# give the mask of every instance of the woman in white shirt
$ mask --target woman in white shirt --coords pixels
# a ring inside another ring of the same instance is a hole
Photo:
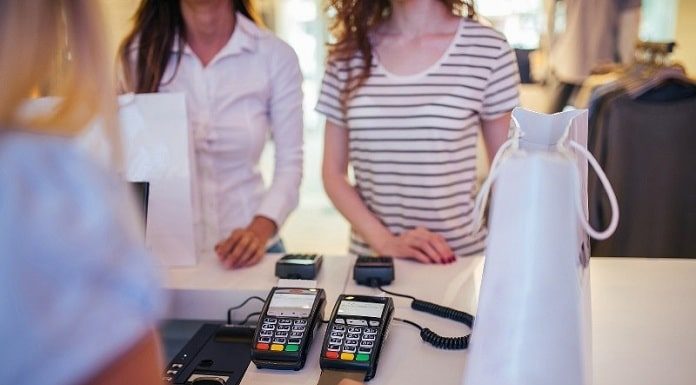
[[[156,326],[163,309],[156,272],[144,247],[142,226],[124,182],[79,151],[72,138],[99,115],[114,138],[116,104],[110,62],[102,50],[105,45],[97,2],[90,0],[37,0],[29,1],[0,1],[0,174],[0,383],[17,385],[53,384],[58,385],[161,384],[161,365]],[[39,87],[57,98],[55,109],[28,117],[23,107]],[[58,63],[65,53],[70,51],[70,60]],[[60,86],[45,90],[46,84]],[[118,141],[113,140],[114,150],[118,149]]]
[[[456,257],[482,253],[485,243],[485,231],[471,233],[476,161],[476,142],[481,131],[490,159],[507,137],[511,111],[518,103],[518,73],[514,52],[500,33],[476,21],[472,0],[411,0],[371,2],[333,0],[331,4],[335,10],[336,43],[332,45],[317,110],[327,116],[324,151],[323,178],[327,193],[337,208],[352,224],[351,252],[357,254],[377,254],[414,259],[424,263],[449,263]],[[351,185],[347,176],[348,165],[353,167],[356,184]]]
[[[123,42],[120,54],[124,69],[126,90],[137,92],[182,92],[186,94],[188,119],[195,154],[194,205],[199,251],[205,255],[214,251],[226,267],[234,268],[256,264],[267,251],[282,252],[283,248],[277,234],[289,214],[297,205],[302,172],[302,78],[297,57],[289,46],[258,25],[248,0],[175,0],[169,1],[143,0],[136,14],[134,29]],[[275,168],[272,183],[265,189],[258,165],[261,153],[269,136],[275,143]]]

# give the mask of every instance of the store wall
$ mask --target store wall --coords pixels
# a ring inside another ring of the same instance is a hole
[[[139,0],[99,0],[104,14],[106,33],[108,44],[107,50],[111,57],[115,57],[117,49],[121,39],[128,33],[131,27],[131,18],[139,3]]]
[[[676,28],[676,37],[677,47],[675,50],[674,59],[682,64],[686,67],[687,72],[692,78],[696,77],[696,31],[694,27],[696,24],[696,0],[680,0],[678,10]]]

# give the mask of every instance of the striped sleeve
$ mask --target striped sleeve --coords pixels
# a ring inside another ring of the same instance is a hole
[[[493,120],[510,111],[515,107],[519,105],[519,85],[520,81],[517,62],[514,50],[510,47],[506,41],[501,41],[499,54],[495,58],[488,81],[485,88],[484,93],[481,115],[484,120]]]
[[[317,103],[315,110],[325,116],[328,121],[341,127],[347,127],[346,118],[344,109],[341,104],[341,92],[344,88],[346,75],[345,71],[340,71],[336,62],[330,61],[327,64]]]

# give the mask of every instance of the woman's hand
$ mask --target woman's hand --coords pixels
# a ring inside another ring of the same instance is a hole
[[[266,252],[267,241],[274,235],[277,230],[276,224],[271,220],[264,217],[256,216],[250,225],[243,229],[234,229],[228,238],[220,242],[215,246],[215,250],[220,260],[225,267],[229,269],[239,268],[254,265],[262,259]]]
[[[422,227],[404,232],[397,236],[392,236],[385,241],[381,247],[375,248],[380,255],[392,256],[398,258],[404,258],[413,259],[422,263],[438,263],[442,264],[454,262],[456,259],[452,250],[447,244],[446,240],[441,235],[433,233]]]

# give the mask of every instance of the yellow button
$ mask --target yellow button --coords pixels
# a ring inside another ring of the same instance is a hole
[[[284,349],[284,345],[276,344],[272,344],[270,348],[271,351],[283,351]]]
[[[341,353],[341,360],[347,360],[352,361],[354,358],[354,354],[350,353]]]

